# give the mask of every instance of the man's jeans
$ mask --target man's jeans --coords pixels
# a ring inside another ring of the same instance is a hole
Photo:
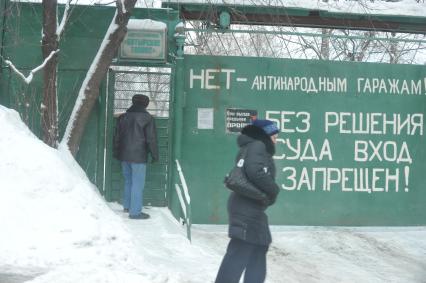
[[[143,200],[143,192],[145,183],[146,169],[146,163],[138,163],[126,162],[122,161],[122,169],[125,181],[125,184],[123,200],[123,209],[129,209],[129,215],[133,215],[132,216],[140,214],[142,210]]]

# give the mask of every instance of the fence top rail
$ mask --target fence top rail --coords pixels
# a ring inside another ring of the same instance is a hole
[[[331,10],[312,8],[308,8],[286,7],[274,5],[240,5],[238,1],[230,4],[219,1],[212,1],[209,3],[200,3],[196,1],[170,1],[161,3],[163,8],[172,8],[179,11],[181,20],[192,20],[207,21],[219,25],[220,15],[223,11],[229,13],[230,19],[230,24],[263,25],[271,25],[301,27],[333,28],[344,29],[369,30],[411,33],[418,33],[422,34],[426,33],[426,18],[423,14],[409,15],[402,15],[375,13],[378,9],[369,14],[366,10],[364,13],[357,13],[339,12]],[[422,10],[422,5],[418,10]]]

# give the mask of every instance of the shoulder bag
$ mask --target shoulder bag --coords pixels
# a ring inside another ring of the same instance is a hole
[[[252,199],[267,203],[268,199],[267,195],[250,182],[247,177],[244,168],[244,163],[247,153],[247,147],[243,147],[241,157],[229,173],[225,176],[224,183],[227,188],[239,194]]]

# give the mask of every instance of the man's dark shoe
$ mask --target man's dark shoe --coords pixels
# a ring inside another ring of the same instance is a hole
[[[128,208],[124,208],[123,210],[126,214],[127,212],[128,214],[129,210]]]
[[[150,215],[147,214],[142,212],[142,213],[135,215],[129,215],[129,218],[132,219],[146,219],[150,218]]]

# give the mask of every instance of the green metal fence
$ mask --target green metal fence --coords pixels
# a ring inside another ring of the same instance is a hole
[[[333,61],[361,61],[416,64],[425,45],[424,35],[406,35],[372,30],[350,32],[327,26],[320,29],[296,30],[292,27],[272,27],[268,25],[255,31],[248,23],[232,24],[229,29],[218,28],[206,18],[195,18],[178,32],[175,28],[183,9],[135,9],[135,18],[163,21],[167,24],[168,57],[165,69],[139,68],[156,64],[144,61],[114,61],[133,68],[113,67],[100,90],[101,95],[94,109],[84,135],[77,158],[81,166],[109,201],[120,201],[123,182],[119,163],[112,158],[112,138],[116,115],[128,108],[132,94],[148,94],[153,102],[148,109],[156,118],[160,149],[160,163],[148,166],[144,205],[169,206],[176,218],[184,216],[174,186],[181,183],[174,160],[178,160],[183,170],[191,199],[190,214],[194,223],[226,223],[226,201],[228,194],[222,183],[223,175],[230,169],[236,150],[236,133],[227,125],[235,113],[255,110],[261,118],[275,119],[282,125],[304,129],[303,118],[310,115],[312,126],[308,132],[281,132],[277,155],[278,179],[282,192],[277,204],[268,212],[273,224],[316,225],[425,225],[425,200],[423,175],[424,167],[424,134],[416,130],[403,135],[371,134],[360,135],[330,132],[325,132],[324,118],[348,117],[347,113],[363,113],[372,117],[406,117],[411,113],[414,120],[401,120],[400,128],[407,130],[409,124],[419,130],[424,125],[417,119],[424,118],[426,78],[424,66],[371,64]],[[60,130],[62,134],[84,77],[114,13],[114,7],[98,7],[76,6],[73,11],[66,30],[61,40],[58,71],[58,97]],[[19,69],[27,72],[42,62],[40,49],[41,5],[6,1],[7,16],[2,18],[2,56],[12,60]],[[0,103],[18,110],[33,132],[40,135],[41,74],[37,75],[29,86],[24,84],[3,65],[0,75],[1,85]],[[374,187],[370,181],[367,188],[363,173],[364,186],[350,182],[342,183],[353,168],[358,168],[360,159],[365,160],[363,167],[374,173]],[[286,159],[297,151],[287,138],[306,144],[311,139],[303,160]],[[306,172],[312,172],[313,168],[329,175],[325,182],[313,188]],[[319,144],[324,150],[323,159],[315,165],[311,150]],[[367,160],[361,156],[364,151],[359,148],[355,159],[353,144],[370,146]],[[186,36],[186,52],[221,56],[182,56]],[[398,146],[399,163],[393,159],[394,146]],[[388,169],[394,173],[377,180]],[[329,155],[327,145],[323,148],[325,138],[330,142]],[[365,51],[380,50],[365,57]],[[211,12],[218,12],[209,6],[204,8]],[[342,123],[343,132],[348,124]],[[409,50],[416,50],[412,57]],[[386,179],[393,187],[386,186]],[[322,49],[325,44],[331,49]]]
[[[275,157],[277,183],[282,189],[276,204],[267,211],[272,224],[287,225],[424,225],[426,217],[426,181],[423,176],[426,169],[426,140],[424,131],[426,111],[426,68],[421,66],[303,60],[207,56],[187,56],[185,60],[183,92],[186,96],[183,117],[182,156],[181,164],[185,170],[185,176],[191,194],[193,223],[227,223],[226,200],[230,192],[222,184],[225,175],[232,168],[237,149],[236,140],[239,128],[250,122],[249,117],[256,112],[258,118],[274,120],[280,128]]]

